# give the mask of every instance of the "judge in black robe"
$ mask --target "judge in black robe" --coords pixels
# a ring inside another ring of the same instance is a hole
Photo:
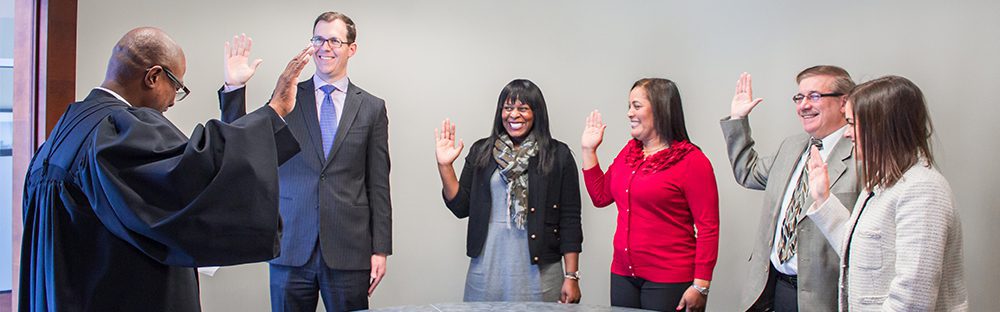
[[[115,46],[104,85],[94,89],[86,99],[70,105],[49,137],[32,159],[26,180],[23,204],[24,229],[21,258],[19,309],[25,311],[200,311],[198,280],[195,267],[265,261],[278,255],[280,230],[277,167],[298,152],[298,145],[281,118],[294,104],[294,83],[311,50],[304,50],[283,73],[270,104],[228,125],[216,120],[197,126],[189,139],[161,114],[186,87],[180,82],[186,69],[182,50],[160,30],[141,27],[130,32]]]

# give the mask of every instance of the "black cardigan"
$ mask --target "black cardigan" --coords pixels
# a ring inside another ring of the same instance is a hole
[[[577,167],[568,145],[553,139],[549,149],[553,156],[553,165],[549,173],[543,174],[538,165],[539,157],[535,156],[529,159],[528,208],[527,228],[530,254],[532,264],[559,262],[563,253],[581,252],[583,237],[581,225],[581,202]],[[484,138],[473,144],[466,159],[459,183],[459,189],[455,198],[450,201],[445,199],[446,204],[456,217],[461,218],[469,217],[467,237],[467,255],[474,258],[480,256],[486,240],[492,203],[490,179],[497,167],[493,161],[486,167],[477,167],[474,163],[488,140]]]

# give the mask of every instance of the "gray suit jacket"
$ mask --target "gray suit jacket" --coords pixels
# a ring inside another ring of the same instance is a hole
[[[765,191],[759,228],[749,260],[750,268],[741,306],[744,310],[755,311],[765,308],[758,303],[769,301],[762,298],[769,276],[771,251],[774,243],[773,239],[784,194],[796,165],[808,146],[809,135],[804,133],[784,139],[775,154],[761,158],[755,150],[748,119],[731,120],[727,117],[720,122],[725,138],[730,161],[736,181],[746,188]],[[805,216],[805,210],[798,216],[797,237],[798,281],[798,308],[803,311],[834,311],[837,307],[837,288],[839,258],[836,252],[813,222]],[[853,154],[853,143],[842,137],[835,146],[827,160],[828,172],[831,182],[831,193],[851,208],[858,197],[857,179]],[[813,202],[807,197],[807,206]]]
[[[323,258],[330,268],[342,270],[369,270],[372,253],[391,254],[391,209],[389,184],[388,123],[385,101],[351,83],[348,88],[344,106],[332,148],[328,156],[322,155],[322,147],[313,80],[299,82],[296,107],[284,118],[290,130],[301,145],[301,152],[279,167],[280,189],[280,214],[284,223],[281,241],[281,255],[270,262],[279,265],[300,266],[305,264],[319,241]],[[235,120],[245,112],[245,88],[226,93],[219,91],[224,121]]]

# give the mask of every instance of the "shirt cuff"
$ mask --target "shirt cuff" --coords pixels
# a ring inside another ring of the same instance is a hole
[[[224,83],[223,89],[223,93],[228,93],[242,88],[246,86],[245,85],[241,85],[231,86],[227,84]]]

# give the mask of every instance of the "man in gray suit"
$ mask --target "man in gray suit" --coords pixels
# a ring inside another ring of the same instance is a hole
[[[784,138],[775,154],[764,156],[758,155],[747,118],[752,109],[764,99],[752,97],[752,81],[749,74],[743,73],[739,79],[731,106],[731,114],[721,121],[730,161],[737,182],[746,188],[765,191],[759,228],[749,260],[750,268],[741,308],[750,311],[799,311],[834,311],[837,307],[838,255],[811,219],[804,218],[811,201],[808,191],[807,177],[803,175],[810,144],[821,146],[820,153],[828,165],[832,193],[848,207],[853,207],[858,195],[852,142],[842,136],[846,129],[844,110],[847,94],[855,84],[843,68],[822,65],[811,67],[800,72],[797,77],[799,91],[792,99],[805,133]]]
[[[391,211],[389,187],[388,123],[385,102],[352,83],[347,76],[348,61],[357,51],[355,24],[348,16],[335,12],[324,12],[315,21],[310,42],[315,48],[314,60],[316,72],[311,79],[299,83],[296,109],[284,117],[289,129],[302,146],[302,151],[279,168],[280,188],[280,213],[284,223],[280,256],[270,262],[272,311],[315,311],[319,293],[328,311],[348,311],[368,308],[368,298],[385,275],[387,257],[391,252]],[[243,36],[234,40],[234,46],[227,46],[226,85],[220,92],[224,120],[235,120],[245,113],[245,85],[261,61],[247,62],[251,41]]]

